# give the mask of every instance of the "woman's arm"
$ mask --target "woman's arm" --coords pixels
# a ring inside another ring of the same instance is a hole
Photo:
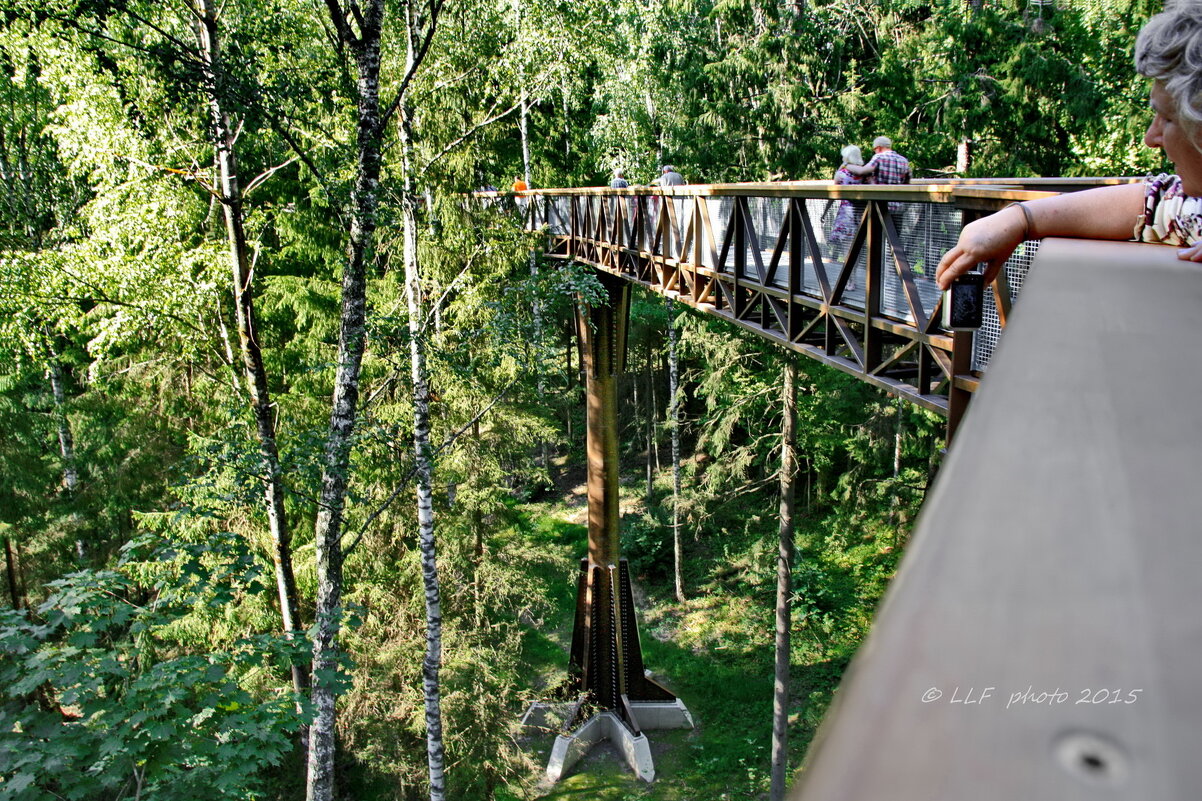
[[[856,165],[844,163],[843,167],[856,176],[861,177],[872,175],[875,171],[875,164],[871,161],[865,165]]]
[[[1104,187],[1023,202],[1030,213],[1030,225],[1020,206],[1010,206],[990,216],[975,221],[964,227],[956,245],[943,256],[936,270],[936,281],[941,289],[946,289],[955,278],[971,270],[981,261],[987,264],[985,280],[991,282],[1014,250],[1023,240],[1053,236],[1122,240],[1131,239],[1136,222],[1143,210],[1145,187],[1143,183]]]

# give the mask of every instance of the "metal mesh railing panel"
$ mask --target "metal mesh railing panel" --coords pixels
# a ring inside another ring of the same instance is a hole
[[[746,274],[756,280],[766,280],[770,285],[787,286],[787,256],[782,256],[785,266],[776,270],[776,280],[769,280],[772,256],[778,241],[788,208],[788,200],[781,198],[752,197],[748,199],[748,208],[751,226],[755,233],[754,237],[748,232],[746,244]],[[753,251],[757,245],[764,272],[762,278],[757,272],[755,257]]]
[[[867,205],[863,202],[820,199],[808,199],[806,206],[828,279],[833,287],[841,273]],[[863,309],[865,302],[864,288],[866,283],[867,259],[867,248],[861,248],[842,299],[846,305]],[[812,265],[808,259],[802,282],[804,291],[817,297],[821,297],[821,287]],[[837,222],[843,208],[850,217],[850,229],[837,230]]]
[[[1002,328],[997,309],[992,286],[985,289],[984,303],[983,326],[974,334],[972,370],[982,371],[986,369],[1001,335]],[[1014,253],[1006,263],[1005,270],[1009,285],[1012,302],[1016,302],[1040,243],[1036,241],[1025,241]]]
[[[650,252],[654,233],[654,227],[655,219],[650,210],[648,199],[640,196],[630,198],[630,207],[632,218],[632,226],[637,233],[635,238],[636,248],[641,251],[646,251]]]
[[[570,218],[571,198],[562,197],[547,197],[544,209],[546,224],[550,233],[556,235],[570,235]]]
[[[726,196],[705,198],[703,208],[712,229],[713,243],[713,251],[710,250],[708,237],[703,239],[702,260],[703,266],[723,272],[729,272],[733,267],[733,247],[728,251],[725,261],[721,264],[717,263],[721,256],[723,243],[730,225],[731,217],[735,209],[735,198]]]
[[[674,215],[670,218],[673,224],[673,230],[671,256],[684,261],[690,261],[691,254],[683,250],[685,236],[690,227],[694,201],[692,198],[671,198],[664,201],[672,204]]]
[[[828,277],[835,268],[834,263],[842,254],[834,253],[835,248],[830,241],[829,235],[838,202],[824,199],[811,198],[804,201],[804,212],[813,231]],[[804,293],[820,298],[822,297],[821,286],[809,252],[808,243],[801,244],[803,252],[803,269],[800,278],[800,288]]]
[[[928,203],[893,203],[891,213],[900,238],[904,255],[910,266],[924,313],[929,315],[939,300],[939,291],[934,281],[935,268],[942,255],[955,244],[960,228],[960,213],[950,206]],[[908,322],[915,323],[904,293],[902,282],[894,266],[893,255],[887,247],[884,254],[882,293],[882,313]]]
[[[587,237],[590,238],[597,236],[597,226],[602,217],[601,212],[604,198],[597,196],[587,198],[588,213],[586,218],[590,224],[587,233]],[[601,233],[601,239],[609,239],[609,231],[608,226],[604,226]]]
[[[633,215],[633,205],[630,198],[616,197],[608,197],[603,199],[606,217],[606,233],[610,234],[614,229],[617,222],[618,242],[622,247],[635,247],[632,227]]]

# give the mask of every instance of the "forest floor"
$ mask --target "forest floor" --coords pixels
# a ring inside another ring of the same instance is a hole
[[[611,744],[599,744],[561,781],[551,786],[543,779],[535,793],[542,799],[705,801],[766,798],[770,763],[773,679],[774,577],[760,547],[745,551],[727,548],[721,563],[692,573],[705,578],[686,588],[687,599],[683,604],[674,600],[670,575],[634,575],[643,656],[647,669],[685,703],[696,724],[692,730],[648,731],[657,775],[653,784],[637,779]],[[556,585],[553,613],[525,630],[523,654],[532,680],[531,697],[562,682],[565,675],[574,609],[575,576],[548,575],[545,580]],[[585,494],[580,474],[562,479],[556,499],[523,507],[526,534],[538,540],[541,548],[560,548],[566,563],[574,565],[587,549]],[[847,660],[816,657],[803,651],[793,665],[792,766],[797,767]],[[545,769],[554,737],[552,733],[528,733],[523,743],[537,773]],[[624,487],[623,519],[641,512],[639,486]]]

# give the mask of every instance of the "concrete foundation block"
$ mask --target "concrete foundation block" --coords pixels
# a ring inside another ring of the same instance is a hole
[[[592,747],[604,740],[611,740],[622,755],[630,768],[639,778],[647,782],[652,782],[656,776],[648,738],[642,734],[636,735],[616,716],[609,712],[602,712],[586,722],[570,734],[557,736],[548,764],[546,775],[551,782],[557,782],[578,763]]]
[[[695,726],[691,715],[681,700],[677,699],[670,702],[631,702],[631,708],[640,728],[646,730],[681,729],[691,729]]]

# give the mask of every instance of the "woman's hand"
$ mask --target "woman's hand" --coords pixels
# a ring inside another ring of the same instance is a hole
[[[962,230],[957,244],[943,256],[936,269],[936,281],[940,289],[947,289],[954,279],[974,269],[978,263],[986,263],[985,284],[992,282],[1008,258],[1023,240],[1027,230],[1027,221],[1022,209],[1017,206],[1012,206],[968,224]]]

